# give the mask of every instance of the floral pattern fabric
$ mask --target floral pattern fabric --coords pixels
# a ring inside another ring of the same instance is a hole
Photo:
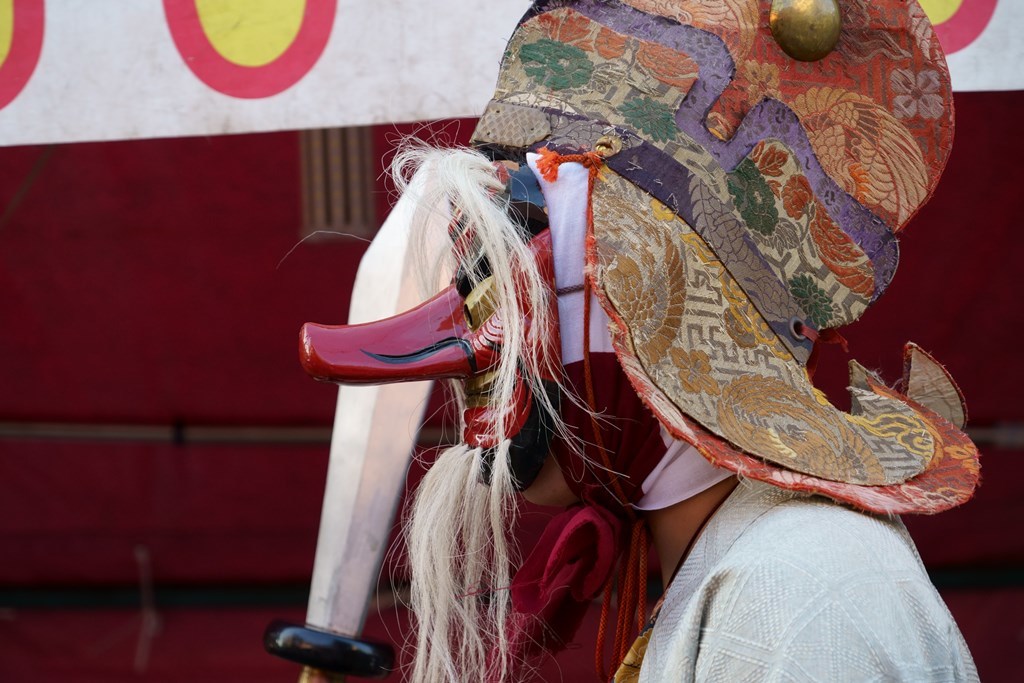
[[[948,155],[953,125],[948,74],[934,33],[916,2],[845,0],[839,48],[818,63],[793,62],[775,43],[767,24],[770,0],[538,0],[509,43],[491,112],[514,106],[546,117],[542,126],[524,116],[522,129],[542,130],[528,148],[551,154],[594,153],[602,143],[604,164],[594,184],[587,273],[612,324],[616,352],[640,396],[675,437],[692,442],[711,462],[779,486],[819,492],[874,511],[934,511],[957,505],[970,495],[977,481],[976,452],[965,437],[910,397],[895,394],[869,379],[854,377],[855,412],[839,411],[811,386],[803,366],[811,347],[796,322],[817,330],[854,322],[891,282],[899,254],[894,236],[930,195]],[[486,144],[516,147],[491,124],[486,113],[475,139]]]
[[[728,270],[698,234],[678,217],[668,224],[658,218],[643,191],[617,175],[606,171],[596,180],[593,192],[595,264],[606,286],[596,291],[612,322],[613,341],[620,357],[636,357],[641,372],[627,371],[643,399],[659,394],[674,410],[653,409],[664,420],[683,413],[706,430],[743,450],[789,469],[828,480],[878,486],[904,482],[925,471],[936,453],[930,429],[915,411],[899,399],[860,390],[856,415],[845,414],[823,399],[782,344],[749,344],[757,334],[756,313],[735,304],[737,286]],[[830,300],[808,280],[802,283],[818,305],[831,306]],[[674,436],[685,440],[689,431],[665,425]],[[655,268],[654,264],[672,264],[667,268]]]

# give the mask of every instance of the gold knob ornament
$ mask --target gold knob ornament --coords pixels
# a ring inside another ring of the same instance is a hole
[[[810,62],[822,59],[832,52],[838,44],[841,30],[841,16],[838,0],[773,0],[770,12],[769,22],[773,37],[786,54],[797,60]]]
[[[602,136],[594,143],[594,151],[602,158],[606,158],[619,153],[622,149],[623,144],[621,139],[617,135],[607,134]]]

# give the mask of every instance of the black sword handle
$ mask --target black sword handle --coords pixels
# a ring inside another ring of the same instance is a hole
[[[275,619],[268,625],[264,633],[264,648],[268,653],[328,674],[374,678],[386,678],[394,669],[394,651],[390,645],[348,637],[318,629]]]

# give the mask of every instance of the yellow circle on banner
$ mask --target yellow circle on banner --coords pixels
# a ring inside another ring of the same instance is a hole
[[[943,23],[950,19],[960,8],[965,0],[920,0],[921,5],[933,25],[938,25]]]
[[[0,66],[4,63],[10,51],[13,35],[13,4],[14,0],[0,0]]]
[[[280,57],[296,38],[301,27],[305,8],[306,0],[195,0],[196,9],[203,29],[214,49],[227,60],[240,66],[253,67],[263,66]]]

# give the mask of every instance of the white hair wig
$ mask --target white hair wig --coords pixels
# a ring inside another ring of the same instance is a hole
[[[415,683],[505,681],[518,677],[525,665],[510,647],[514,616],[508,588],[519,559],[512,535],[517,510],[516,483],[508,462],[510,442],[503,419],[497,419],[493,453],[462,444],[444,450],[422,480],[404,525],[411,575],[411,603],[415,626],[415,655],[411,678]],[[453,272],[458,266],[474,287],[493,274],[495,309],[500,314],[504,337],[488,394],[488,404],[495,410],[510,410],[517,381],[525,374],[539,409],[549,411],[557,434],[565,438],[565,429],[539,380],[540,376],[560,377],[561,368],[542,368],[537,336],[550,328],[548,297],[554,296],[540,273],[528,244],[530,235],[512,220],[502,193],[504,185],[489,158],[470,149],[438,149],[419,144],[407,145],[397,156],[391,169],[399,190],[418,193],[417,225],[439,210],[456,216],[462,229],[472,237],[475,254],[468,258],[453,246],[446,259],[421,250],[426,283],[437,283],[440,272]],[[466,401],[459,382],[451,382],[460,417]],[[492,458],[489,486],[484,483],[484,457]],[[426,174],[425,182],[411,183],[412,175]]]

